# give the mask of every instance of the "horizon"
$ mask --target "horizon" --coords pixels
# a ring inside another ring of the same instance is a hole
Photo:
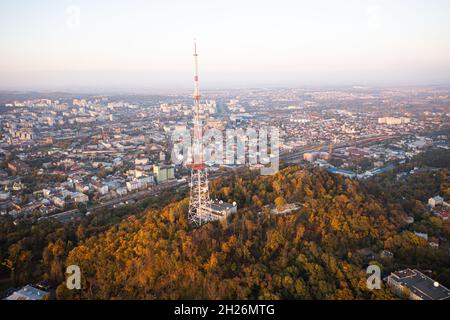
[[[171,95],[178,96],[191,95],[192,88],[188,87],[168,88],[169,87],[159,88],[130,88],[126,89],[114,88],[106,88],[102,89],[90,88],[78,88],[74,87],[61,90],[53,89],[6,89],[0,88],[0,95],[20,95],[26,94],[55,95],[60,94],[65,95],[120,96],[162,96]],[[291,86],[253,86],[231,87],[206,87],[202,88],[202,101],[205,97],[205,93],[213,93],[217,91],[227,91],[231,92],[235,91],[258,90],[293,90],[316,91],[346,91],[359,90],[363,91],[386,90],[393,90],[397,91],[408,90],[423,90],[427,89],[434,90],[450,90],[450,84],[434,85],[386,85],[382,86],[350,85],[331,85]]]

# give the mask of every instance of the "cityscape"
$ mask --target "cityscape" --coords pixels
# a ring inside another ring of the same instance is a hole
[[[182,68],[191,78],[181,87],[147,90],[111,89],[79,89],[75,86],[30,85],[28,89],[7,83],[8,75],[0,81],[0,300],[172,300],[450,300],[450,82],[440,79],[425,84],[410,78],[410,83],[373,83],[369,81],[295,85],[291,83],[261,85],[256,81],[247,84],[209,85],[211,73],[211,58],[203,41],[194,39],[189,48],[191,57]],[[199,309],[195,305],[175,310],[175,315],[205,315],[216,311]],[[269,306],[251,308],[255,314],[271,313]],[[187,134],[187,149],[179,148]],[[230,70],[240,76],[239,67]]]

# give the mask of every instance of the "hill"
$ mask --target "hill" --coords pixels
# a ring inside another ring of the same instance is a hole
[[[368,259],[360,253],[362,248],[376,252],[387,248],[395,253],[400,243],[402,251],[408,248],[428,250],[428,245],[407,231],[399,233],[404,226],[405,212],[400,208],[386,206],[357,182],[319,170],[307,170],[297,167],[289,167],[272,176],[258,176],[254,173],[246,171],[213,183],[212,196],[238,202],[239,212],[223,222],[214,222],[193,230],[187,223],[186,215],[188,204],[187,199],[171,204],[160,210],[149,210],[141,217],[132,216],[112,227],[108,231],[82,241],[68,253],[65,265],[78,264],[82,271],[82,291],[68,291],[63,284],[57,289],[58,298],[63,299],[311,299],[363,299],[394,298],[387,290],[367,290],[366,285]],[[297,203],[299,209],[290,214],[278,215],[271,213],[267,204],[282,205],[286,203]]]

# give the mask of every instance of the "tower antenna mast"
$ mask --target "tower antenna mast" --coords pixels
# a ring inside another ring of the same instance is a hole
[[[198,71],[198,57],[196,41],[194,41],[194,91],[193,98],[194,102],[193,123],[194,126],[193,131],[192,156],[190,194],[190,200],[188,218],[189,222],[194,225],[199,226],[205,223],[219,219],[216,215],[212,214],[209,190],[208,174],[204,159],[203,137],[204,133],[204,119],[201,108],[200,101],[200,95]]]

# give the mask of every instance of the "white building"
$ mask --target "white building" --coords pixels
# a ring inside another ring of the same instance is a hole
[[[142,188],[142,183],[138,180],[134,180],[126,183],[126,187],[129,192],[131,192]]]
[[[57,207],[64,208],[65,204],[65,201],[62,199],[58,197],[54,197],[53,196],[52,201]]]
[[[47,292],[33,287],[29,285],[25,286],[19,290],[14,292],[9,296],[4,299],[6,300],[42,300],[48,298],[50,294]]]
[[[49,189],[43,189],[42,192],[44,197],[47,198],[50,196],[51,192]]]
[[[102,195],[106,195],[109,191],[109,187],[106,185],[101,185],[103,186],[99,187],[96,188],[97,192],[98,192]]]
[[[76,203],[87,203],[89,201],[89,197],[83,193],[79,192],[75,192],[74,194],[73,192],[72,198],[75,202]]]
[[[428,204],[433,208],[438,205],[443,205],[444,200],[443,198],[439,196],[434,196],[436,197],[431,198],[428,200]]]
[[[10,196],[10,192],[0,192],[0,201],[4,201],[8,199],[9,199]]]
[[[113,161],[113,167],[117,167],[115,168],[123,166],[123,160],[120,158],[115,158]]]
[[[410,119],[405,117],[396,118],[394,117],[382,117],[384,118],[379,118],[378,121],[379,124],[396,125],[406,124],[410,123]]]
[[[414,233],[415,235],[428,241],[428,235],[427,233],[423,233],[414,231]]]
[[[146,165],[149,161],[149,159],[147,158],[138,158],[140,159],[135,159],[135,165]]]
[[[237,212],[237,204],[235,203],[231,204],[221,201],[216,201],[211,203],[211,213],[216,216],[220,218],[218,219],[221,220],[226,219],[229,215]]]
[[[120,187],[122,188],[118,188],[116,191],[119,196],[125,196],[128,192],[127,188],[125,187]]]
[[[406,270],[397,271],[392,273],[386,278],[387,284],[398,296],[412,300],[450,300],[450,290],[440,284],[419,271],[418,270],[404,269]]]
[[[138,180],[142,185],[143,187],[147,187],[146,186],[154,184],[154,176],[146,176],[148,177],[143,177]]]

